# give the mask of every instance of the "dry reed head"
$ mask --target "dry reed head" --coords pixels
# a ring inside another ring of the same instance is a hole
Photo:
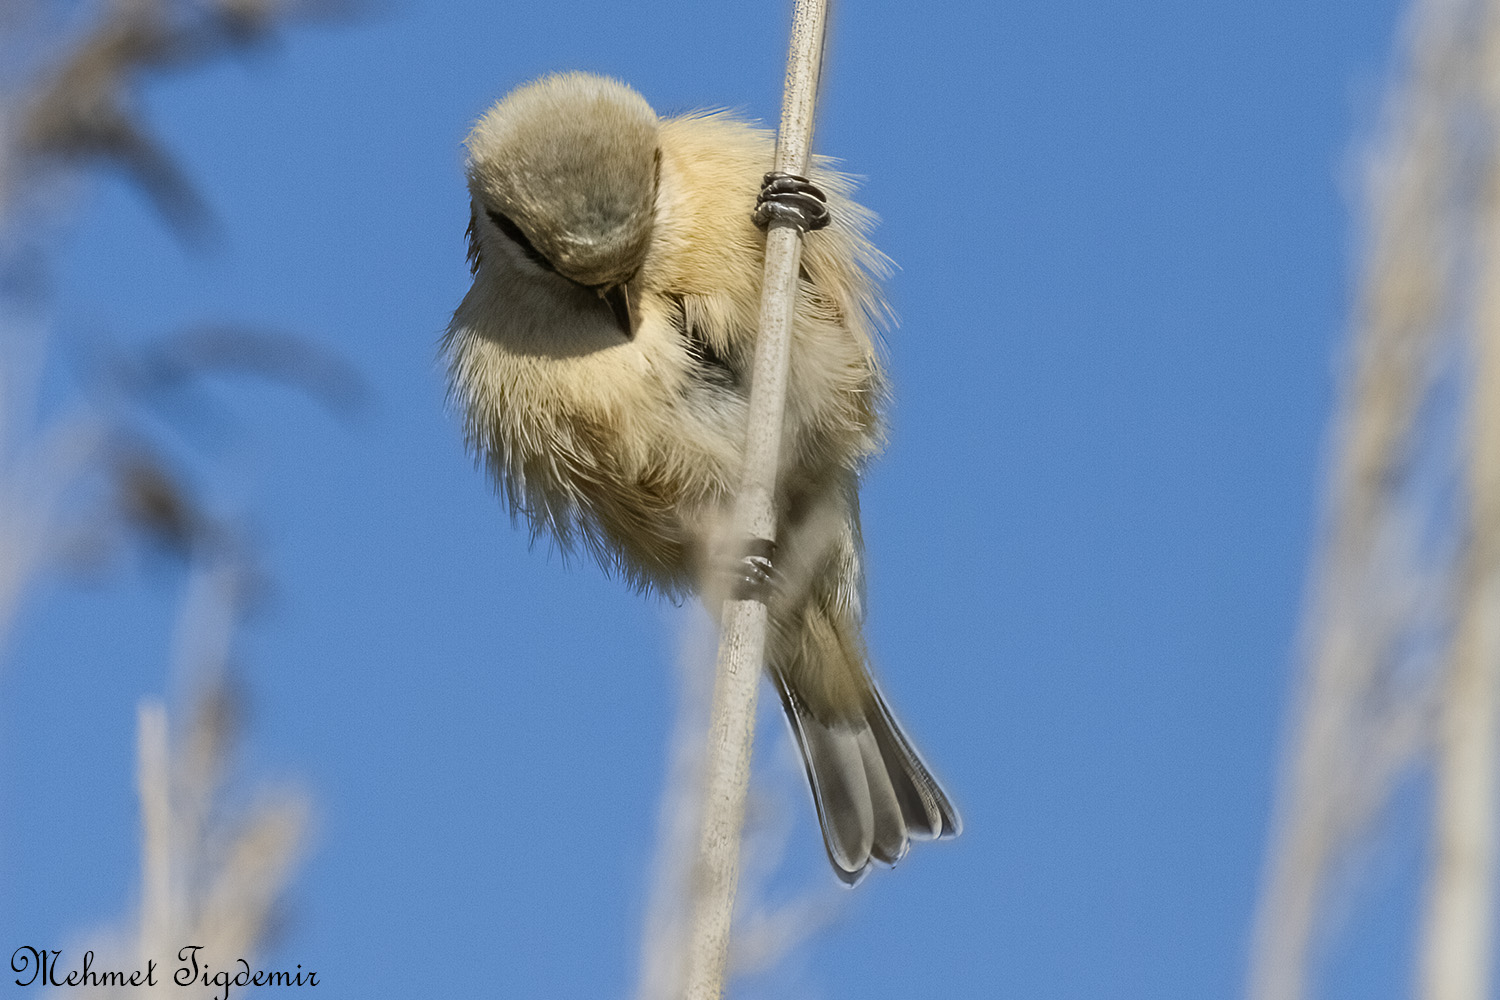
[[[1500,528],[1495,518],[1472,519],[1465,480],[1486,450],[1473,450],[1469,412],[1496,389],[1478,384],[1476,343],[1496,332],[1484,329],[1474,276],[1488,274],[1500,251],[1491,235],[1494,181],[1500,158],[1494,146],[1475,142],[1481,131],[1492,137],[1500,117],[1486,91],[1495,77],[1500,23],[1470,0],[1415,0],[1407,27],[1405,63],[1389,97],[1380,150],[1370,163],[1363,272],[1341,376],[1341,398],[1327,448],[1323,516],[1303,620],[1301,689],[1288,737],[1248,991],[1253,1000],[1299,1000],[1309,994],[1309,974],[1336,898],[1349,884],[1350,869],[1384,816],[1396,786],[1418,767],[1430,764],[1451,693],[1445,690],[1472,569],[1467,551]]]
[[[48,565],[94,561],[121,538],[140,539],[182,561],[189,579],[175,641],[177,686],[188,703],[185,724],[173,735],[164,702],[147,698],[138,710],[137,782],[142,818],[140,912],[86,938],[77,953],[94,950],[97,969],[159,967],[157,993],[178,995],[169,973],[181,945],[198,944],[223,967],[263,951],[276,922],[276,908],[305,847],[311,806],[306,795],[290,788],[261,788],[248,806],[229,809],[225,801],[246,798],[232,765],[238,734],[237,698],[229,666],[235,633],[261,581],[252,550],[234,521],[206,503],[191,473],[169,459],[157,421],[146,416],[162,399],[214,373],[247,371],[306,389],[340,411],[359,403],[360,383],[340,360],[298,338],[232,326],[202,326],[97,364],[70,405],[40,428],[33,413],[47,339],[20,319],[14,276],[19,251],[37,243],[38,218],[55,209],[56,177],[80,168],[105,167],[121,172],[183,238],[200,241],[210,227],[206,206],[141,115],[140,88],[151,75],[185,71],[265,42],[296,17],[348,12],[349,6],[278,0],[102,0],[75,35],[54,39],[44,0],[0,4],[0,220],[0,436],[0,635],[28,584]],[[140,987],[100,986],[74,992],[143,996]]]

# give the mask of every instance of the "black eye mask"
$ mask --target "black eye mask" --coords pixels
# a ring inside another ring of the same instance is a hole
[[[487,210],[488,217],[504,235],[514,242],[532,262],[547,270],[555,272],[556,268],[533,244],[517,224],[504,214],[494,210]]]

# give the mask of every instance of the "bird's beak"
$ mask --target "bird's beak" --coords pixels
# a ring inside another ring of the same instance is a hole
[[[628,283],[621,283],[616,285],[600,288],[597,293],[608,305],[619,328],[627,339],[633,339],[637,323],[637,318],[631,304]]]

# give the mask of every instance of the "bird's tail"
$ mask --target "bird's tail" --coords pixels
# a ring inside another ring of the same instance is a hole
[[[805,764],[830,861],[840,879],[851,886],[861,879],[873,860],[892,866],[905,855],[911,840],[956,837],[962,826],[957,812],[894,718],[864,664],[862,643],[819,610],[807,609],[802,641],[788,663],[774,664],[771,672]]]

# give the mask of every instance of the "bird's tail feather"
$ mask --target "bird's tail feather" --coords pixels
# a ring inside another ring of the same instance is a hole
[[[778,691],[805,764],[828,854],[837,875],[847,884],[853,885],[863,877],[872,860],[893,866],[907,852],[910,840],[955,837],[962,827],[957,811],[903,733],[871,680],[867,708],[862,716],[829,722],[816,718],[794,689],[777,676]]]

